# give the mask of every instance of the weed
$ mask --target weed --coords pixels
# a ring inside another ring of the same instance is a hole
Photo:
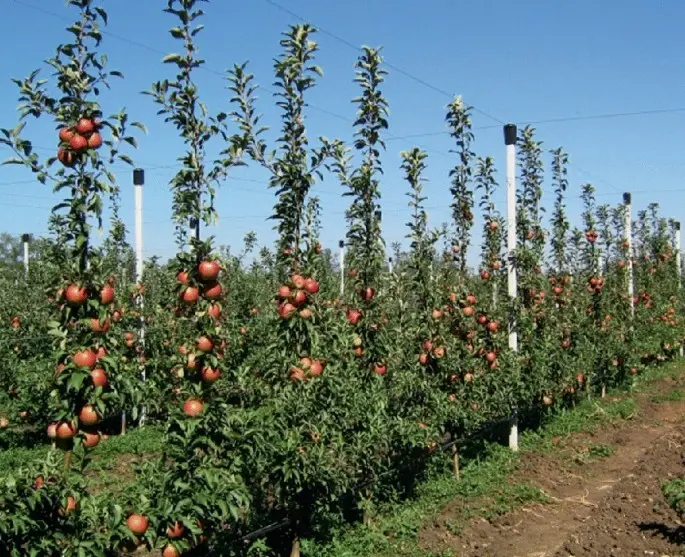
[[[681,516],[685,516],[685,479],[679,478],[664,483],[662,486],[662,491],[669,505],[678,512]]]
[[[673,402],[683,400],[685,397],[685,393],[681,388],[676,388],[666,393],[662,393],[655,395],[650,398],[650,401],[656,403],[669,402]]]
[[[572,455],[572,460],[576,463],[582,465],[614,455],[614,448],[608,445],[602,444],[590,444],[582,450]]]

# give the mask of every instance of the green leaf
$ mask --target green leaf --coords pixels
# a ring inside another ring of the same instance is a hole
[[[16,138],[20,135],[24,128],[26,124],[26,122],[20,122],[11,132],[12,137]]]
[[[85,380],[89,375],[85,373],[80,371],[73,371],[70,375],[68,382],[68,386],[69,390],[73,390],[76,391],[80,390]]]
[[[143,124],[139,122],[136,121],[131,123],[131,126],[138,128],[146,134],[148,133],[148,131],[147,127]]]
[[[98,14],[105,24],[109,23],[108,22],[108,16],[106,12],[103,8],[99,7],[94,7],[95,12]]]
[[[171,54],[165,55],[162,61],[164,63],[175,63],[177,64],[183,61],[183,57],[179,54],[173,53]]]
[[[25,161],[19,158],[12,157],[7,159],[2,162],[2,165],[9,165],[13,164],[24,165]]]

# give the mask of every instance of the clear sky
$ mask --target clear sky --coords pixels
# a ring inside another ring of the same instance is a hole
[[[388,244],[403,240],[409,213],[406,203],[407,186],[399,169],[401,150],[417,145],[429,151],[426,191],[431,224],[437,226],[449,219],[448,170],[456,163],[443,122],[449,94],[460,94],[474,107],[475,151],[496,158],[500,185],[499,206],[504,213],[504,149],[500,123],[558,120],[535,125],[546,149],[563,146],[571,156],[569,211],[577,215],[579,186],[588,181],[597,185],[599,203],[619,203],[622,191],[633,191],[636,210],[656,200],[665,216],[684,220],[685,41],[682,35],[685,5],[681,0],[576,0],[569,2],[542,0],[429,0],[419,3],[408,0],[347,0],[343,2],[304,0],[277,0],[279,4],[322,29],[316,36],[321,48],[317,59],[326,74],[311,95],[307,120],[310,136],[349,139],[352,133],[355,45],[382,46],[390,67],[385,90],[391,109],[388,147],[383,182],[384,233]],[[175,20],[162,12],[166,0],[121,0],[103,2],[111,20],[103,45],[112,67],[126,74],[103,99],[106,114],[123,107],[150,128],[133,157],[138,165],[147,169],[144,209],[145,254],[169,257],[175,252],[170,219],[171,198],[167,187],[182,149],[173,129],[159,118],[149,97],[139,94],[155,80],[173,76],[172,69],[159,63],[163,54],[177,49],[167,30]],[[214,0],[204,5],[206,30],[198,37],[207,70],[198,72],[199,92],[212,111],[230,110],[222,72],[234,63],[248,60],[257,82],[271,89],[273,78],[272,59],[279,54],[279,34],[298,19],[266,0]],[[67,37],[64,28],[76,13],[62,2],[42,0],[0,0],[6,55],[0,60],[0,127],[12,127],[15,121],[16,89],[9,78],[25,76],[54,52],[54,46]],[[213,232],[219,241],[238,248],[246,231],[255,230],[261,243],[270,245],[275,237],[268,217],[273,204],[273,193],[266,188],[266,174],[254,165],[240,170],[219,191],[217,205],[221,220]],[[23,168],[0,167],[0,229],[13,233],[43,233],[55,197]],[[313,189],[323,204],[323,242],[332,248],[344,234],[344,204],[336,179],[328,177]],[[49,154],[57,144],[50,121],[30,126],[27,133],[43,156]],[[130,171],[117,166],[123,196],[122,213],[132,235],[133,196]],[[276,129],[280,123],[269,92],[262,91],[259,105],[265,123]],[[665,110],[669,112],[597,118],[589,116]],[[552,206],[551,185],[548,180],[544,200]]]

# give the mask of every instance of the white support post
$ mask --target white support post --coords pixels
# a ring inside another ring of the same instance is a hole
[[[192,216],[189,220],[189,237],[195,238],[199,238],[199,221],[193,217]],[[189,240],[188,243],[190,242]]]
[[[27,233],[22,235],[23,251],[23,260],[25,275],[26,278],[28,278],[29,268],[29,244],[31,240],[31,235]]]
[[[142,285],[143,275],[143,200],[144,169],[136,168],[133,173],[134,195],[134,230],[136,262],[135,267],[136,286]],[[137,302],[138,308],[141,313],[139,328],[139,338],[144,356],[145,336],[144,317],[142,313],[144,303],[143,292],[137,291]],[[144,405],[141,409],[139,423],[141,427],[144,425],[146,414],[146,409]],[[146,382],[146,374],[145,365],[141,363],[140,368],[142,381]]]
[[[514,307],[517,296],[517,272],[515,260],[515,251],[517,246],[516,227],[516,151],[517,127],[513,124],[508,124],[503,127],[506,150],[507,211],[507,252],[508,256],[507,273],[508,293],[510,301],[509,328],[508,342],[510,350],[517,353],[518,347],[517,326],[515,318]],[[511,419],[509,438],[509,446],[511,450],[518,451],[518,417],[516,411]]]
[[[388,265],[389,273],[392,274],[393,272],[393,261],[392,257],[389,257],[388,261]]]
[[[141,169],[135,169],[133,181],[134,185],[134,224],[135,244],[136,262],[135,269],[136,281],[138,284],[142,280],[143,270],[143,199],[144,171]]]
[[[680,291],[682,287],[682,276],[681,253],[681,224],[678,220],[674,223],[675,229],[675,258],[677,271],[678,281],[678,292],[679,290],[678,301],[680,298]],[[685,348],[681,342],[679,349],[680,358],[684,356]]]
[[[631,195],[628,191],[623,194],[623,199],[625,207],[625,221],[624,225],[626,234],[627,250],[627,261],[628,279],[627,290],[630,304],[631,318],[634,317],[635,308],[634,299],[634,284],[633,261],[632,236],[632,202]]]
[[[678,289],[682,289],[682,280],[681,257],[681,224],[678,220],[675,223],[675,258],[678,277]]]
[[[340,270],[340,294],[341,300],[344,296],[345,282],[345,244],[344,240],[340,240],[339,243],[340,252],[339,256]]]

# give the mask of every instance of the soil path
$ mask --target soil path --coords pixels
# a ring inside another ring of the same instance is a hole
[[[685,401],[679,396],[680,390],[685,394],[684,381],[666,378],[647,391],[634,396],[641,411],[634,419],[620,422],[591,434],[577,434],[558,442],[558,449],[550,453],[523,453],[520,466],[510,481],[539,487],[548,499],[548,503],[527,505],[491,521],[475,519],[457,537],[446,527],[454,513],[454,506],[445,508],[439,518],[420,535],[423,548],[462,557],[538,557],[641,556],[672,557],[685,555],[685,532],[676,513],[665,504],[660,488],[662,481],[685,474]],[[674,400],[655,403],[655,396]]]

